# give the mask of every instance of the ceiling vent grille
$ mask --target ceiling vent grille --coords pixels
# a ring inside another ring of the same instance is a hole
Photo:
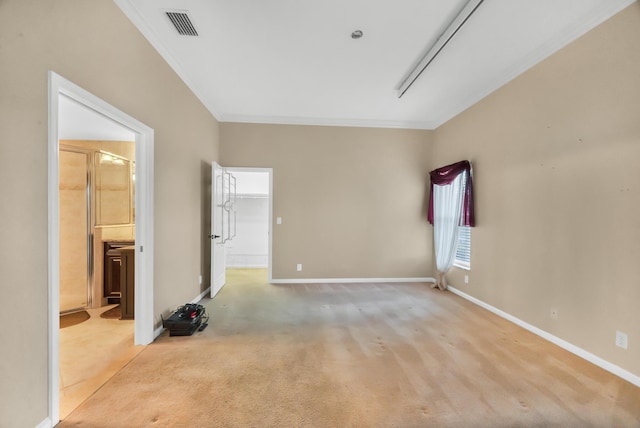
[[[185,12],[165,11],[167,16],[173,24],[180,35],[195,36],[199,36],[189,17],[187,13]]]

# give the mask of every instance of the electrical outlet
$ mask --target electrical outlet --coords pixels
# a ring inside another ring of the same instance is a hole
[[[282,223],[282,217],[277,217],[276,220],[276,224],[281,225]]]
[[[551,308],[550,313],[551,320],[552,319],[557,320],[558,318],[558,309],[554,308]]]
[[[296,266],[297,271],[302,271],[302,264],[297,264],[297,268]]]
[[[626,350],[628,345],[628,338],[627,334],[619,331],[616,331],[615,342],[616,346],[617,346]]]
[[[199,275],[199,284],[202,285],[202,281],[203,281],[202,275]]]
[[[469,277],[470,276],[466,275],[464,277],[464,283],[467,284],[469,283]]]

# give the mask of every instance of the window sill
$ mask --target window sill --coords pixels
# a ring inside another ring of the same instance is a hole
[[[470,264],[462,261],[459,261],[455,260],[453,266],[457,267],[461,269],[470,271]]]

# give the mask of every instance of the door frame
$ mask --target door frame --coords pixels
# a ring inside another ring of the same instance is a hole
[[[59,421],[59,300],[59,244],[60,240],[59,227],[59,151],[58,125],[59,121],[59,98],[65,96],[103,116],[135,132],[136,174],[136,190],[135,195],[136,217],[135,239],[136,243],[135,264],[135,324],[134,343],[139,346],[151,343],[154,339],[153,294],[153,260],[154,246],[153,237],[154,140],[154,130],[54,72],[49,70],[48,77],[48,274],[48,375],[49,419],[54,427]]]
[[[268,173],[269,181],[269,197],[268,220],[268,282],[271,283],[272,279],[272,272],[273,226],[273,168],[253,167],[225,167],[225,169],[231,172],[255,172]]]
[[[209,236],[211,248],[210,255],[211,253],[210,280],[210,297],[214,298],[224,285],[226,281],[226,265],[225,260],[226,256],[225,251],[224,241],[218,242],[216,240],[224,235],[222,224],[217,217],[219,212],[222,213],[223,209],[218,203],[218,198],[222,196],[222,193],[218,192],[218,184],[222,192],[224,186],[224,177],[225,169],[213,160],[211,168],[211,232]],[[221,226],[218,236],[217,225]],[[218,258],[220,263],[216,262]],[[217,176],[219,171],[220,177]],[[218,273],[220,269],[221,274]]]

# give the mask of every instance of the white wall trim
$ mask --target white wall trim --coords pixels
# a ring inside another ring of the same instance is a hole
[[[274,232],[273,227],[273,197],[274,193],[273,186],[273,168],[268,168],[269,172],[269,206],[268,210],[269,222],[269,226],[268,230],[269,238],[268,246],[269,250],[268,257],[268,280],[271,281],[273,277],[273,236]]]
[[[363,127],[374,128],[408,129],[431,130],[435,129],[439,123],[428,121],[411,121],[395,120],[359,119],[355,118],[351,119],[311,117],[268,116],[227,114],[220,117],[220,122],[271,124],[296,125],[317,126]]]
[[[154,336],[154,340],[156,339],[164,332],[165,328],[162,326],[159,327],[155,329],[153,334]]]
[[[60,304],[59,287],[59,278],[60,274],[59,261],[59,183],[58,175],[59,171],[58,113],[58,108],[60,92],[58,86],[58,76],[49,71],[48,116],[49,125],[48,130],[48,261],[48,318],[49,322],[48,341],[48,419],[51,426],[59,421],[59,308]]]
[[[35,428],[52,428],[53,426],[50,419],[48,418],[46,418],[37,425],[36,426]]]
[[[640,387],[640,377],[583,349],[547,332],[536,327],[484,302],[453,287],[449,286],[448,290],[457,295],[497,315],[566,350],[619,377],[639,387]]]
[[[203,298],[208,296],[210,294],[211,288],[210,286],[195,298],[193,299],[188,303],[197,303],[203,299]]]
[[[154,130],[52,71],[48,75],[48,211],[48,335],[48,420],[55,426],[59,421],[59,300],[59,241],[59,131],[58,126],[60,97],[64,96],[111,120],[134,132],[136,136],[136,155],[137,173],[135,202],[137,219],[136,232],[135,310],[136,314],[134,340],[135,344],[145,345],[152,342],[154,333],[153,304],[153,173]]]
[[[435,283],[435,279],[430,277],[413,277],[409,278],[308,278],[286,279],[271,279],[269,282],[273,284],[301,284],[324,283],[404,283],[415,283],[426,282]]]

